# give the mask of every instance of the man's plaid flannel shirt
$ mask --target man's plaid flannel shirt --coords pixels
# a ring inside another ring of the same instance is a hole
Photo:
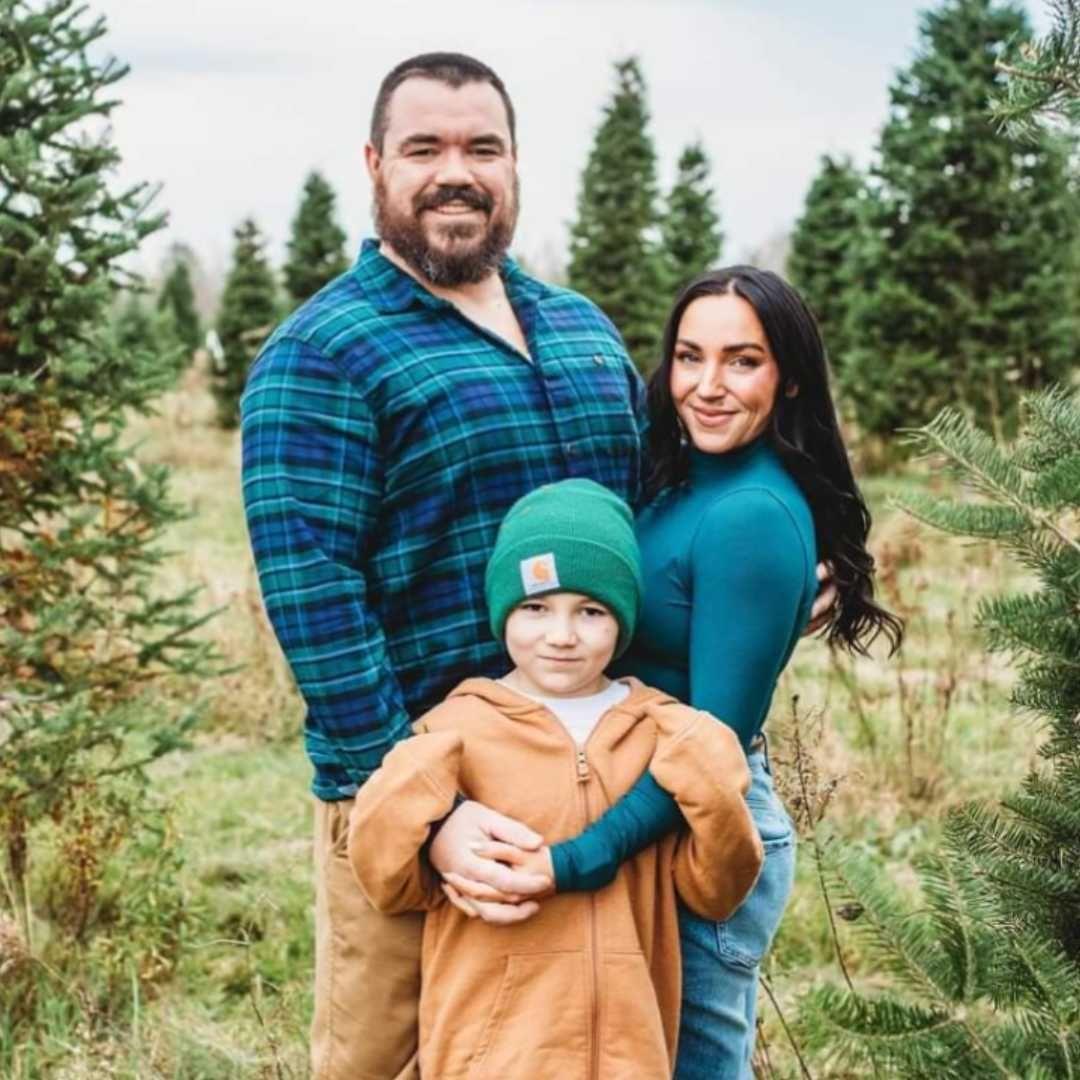
[[[243,490],[248,526],[266,609],[307,705],[305,744],[315,770],[313,792],[325,801],[349,797],[394,744],[410,734],[410,724],[467,676],[504,674],[508,661],[488,628],[483,589],[484,568],[500,521],[514,500],[539,485],[573,476],[594,478],[634,504],[639,493],[644,392],[616,330],[595,305],[576,293],[533,280],[507,259],[501,271],[528,345],[531,359],[476,325],[384,258],[369,239],[352,269],[333,281],[278,327],[252,367],[242,404]]]

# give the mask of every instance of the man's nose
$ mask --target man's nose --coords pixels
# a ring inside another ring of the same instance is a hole
[[[464,154],[458,148],[449,148],[440,156],[435,181],[440,186],[463,186],[472,182],[472,177]]]

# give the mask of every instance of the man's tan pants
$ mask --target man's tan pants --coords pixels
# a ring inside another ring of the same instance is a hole
[[[314,851],[316,900],[315,929],[316,938],[314,1015],[311,1029],[313,1080],[418,1080],[417,1048],[417,1010],[420,988],[420,950],[423,916],[417,913],[386,917],[372,909],[359,890],[346,857],[348,818],[351,800],[329,803],[316,800]]]

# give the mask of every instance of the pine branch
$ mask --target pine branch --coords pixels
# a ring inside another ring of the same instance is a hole
[[[934,496],[924,492],[916,492],[905,497],[896,504],[917,519],[938,530],[965,537],[999,540],[1008,540],[1025,535],[1033,527],[1030,516],[1011,507],[1001,507],[984,504],[964,504]]]
[[[1008,459],[987,434],[977,428],[957,409],[951,407],[942,410],[928,425],[909,433],[909,441],[922,448],[920,452],[925,456],[937,454],[943,457],[950,472],[960,477],[965,484],[1014,509],[1019,515],[1030,515],[1035,524],[1056,536],[1064,544],[1080,553],[1080,541],[1069,535],[1048,515],[1032,505],[1028,482],[1022,469]]]
[[[1080,119],[1080,0],[1051,0],[1050,6],[1055,23],[1049,34],[1039,42],[1023,42],[1012,56],[998,61],[998,69],[1008,77],[1005,93],[992,101],[991,114],[1007,134],[1024,138],[1032,138],[1042,122],[1055,121],[1071,124]]]

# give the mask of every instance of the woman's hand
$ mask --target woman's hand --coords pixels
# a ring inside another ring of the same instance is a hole
[[[509,844],[492,841],[472,845],[474,853],[480,859],[493,860],[516,871],[549,882],[546,890],[531,895],[529,899],[507,902],[506,895],[488,885],[449,872],[444,875],[443,891],[451,903],[470,918],[478,917],[493,925],[510,925],[523,921],[540,910],[537,901],[554,893],[554,873],[550,850],[547,846],[530,852]]]
[[[819,585],[819,590],[812,606],[810,618],[802,636],[812,636],[827,627],[835,615],[834,609],[838,594],[834,581],[832,564],[826,561],[817,564],[816,574]]]
[[[473,801],[466,801],[446,819],[431,845],[428,858],[450,888],[444,890],[452,903],[465,913],[498,924],[509,924],[529,918],[539,909],[535,900],[553,891],[554,876],[549,855],[539,856],[543,838],[519,822]]]

